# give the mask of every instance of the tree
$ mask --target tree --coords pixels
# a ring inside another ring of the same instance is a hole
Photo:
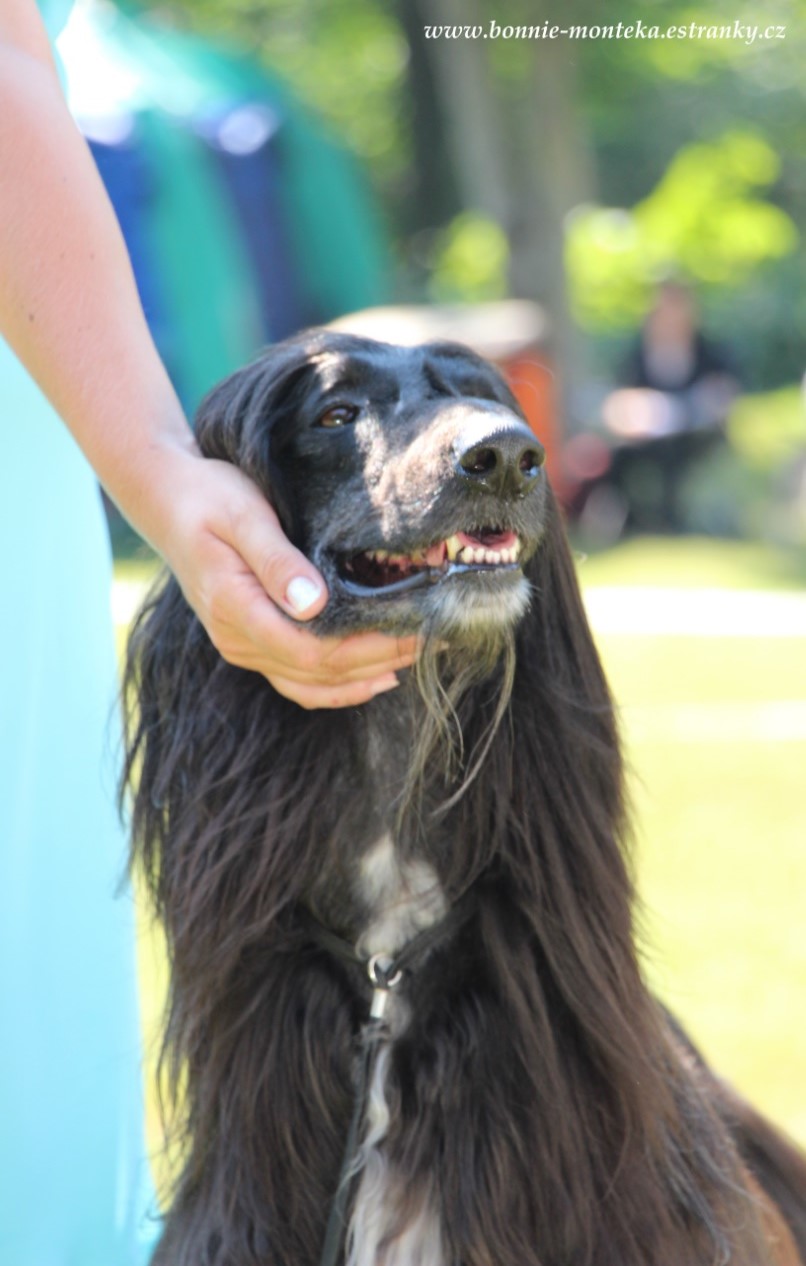
[[[624,27],[686,27],[686,38],[607,37],[607,25],[617,25],[595,0],[570,0],[560,14],[543,0],[507,0],[506,12],[489,0],[172,0],[168,9],[198,29],[237,39],[282,72],[366,160],[395,230],[404,267],[400,294],[424,294],[444,243],[450,251],[463,233],[469,257],[483,221],[503,234],[509,253],[509,285],[513,293],[545,303],[554,318],[561,362],[581,366],[580,341],[568,312],[565,248],[569,215],[580,207],[612,208],[636,222],[680,211],[679,185],[664,176],[682,150],[697,144],[720,147],[724,136],[747,134],[779,156],[779,175],[756,186],[740,215],[773,224],[776,206],[803,230],[806,183],[806,122],[801,81],[805,0],[767,6],[757,23],[787,25],[784,40],[719,36],[737,22],[731,0],[712,0],[704,33],[690,35],[691,10],[684,0],[624,0],[617,15]],[[755,267],[703,280],[706,309],[756,359],[763,376],[793,374],[799,353],[790,305],[806,325],[806,289],[803,263],[776,265],[774,251],[759,255]],[[553,22],[599,30],[598,38],[550,38],[543,28]],[[481,37],[426,38],[425,26],[480,27]],[[646,272],[630,311],[635,322],[651,275]],[[734,302],[740,286],[756,299],[745,305]],[[514,30],[492,39],[492,21]],[[590,313],[577,305],[576,316],[590,323]],[[787,296],[786,304],[769,302],[775,293]],[[762,365],[757,355],[775,340]],[[467,290],[478,292],[477,269]],[[731,237],[742,236],[735,218]]]

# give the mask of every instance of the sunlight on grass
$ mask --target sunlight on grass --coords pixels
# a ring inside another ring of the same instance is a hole
[[[752,724],[725,730],[720,741],[699,738],[691,727],[697,716],[726,720],[758,717],[758,701],[798,699],[806,716],[806,651],[797,639],[757,640],[610,637],[599,640],[604,661],[621,708],[636,821],[636,864],[642,903],[642,940],[648,976],[666,1002],[677,1012],[715,1067],[766,1112],[806,1144],[806,1026],[803,1021],[806,992],[806,936],[803,929],[806,894],[806,807],[803,794],[806,736],[795,740],[753,737]],[[686,716],[685,740],[667,732],[676,710]]]
[[[578,554],[579,581],[585,586],[618,585],[743,589],[749,588],[770,589],[802,588],[806,581],[806,559],[801,550],[779,548],[756,541],[666,537],[634,537],[606,551]]]

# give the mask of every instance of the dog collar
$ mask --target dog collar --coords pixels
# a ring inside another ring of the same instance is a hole
[[[371,956],[361,955],[353,944],[330,929],[306,908],[301,911],[303,924],[310,937],[318,946],[349,967],[360,969],[361,979],[369,983],[373,996],[369,1011],[372,1018],[373,1008],[381,1005],[373,998],[376,993],[387,993],[402,984],[405,977],[417,971],[434,949],[449,939],[467,922],[477,903],[474,893],[468,892],[455,903],[442,920],[424,929],[395,953],[381,951]]]
[[[303,922],[311,938],[317,945],[348,966],[362,968],[362,979],[368,982],[371,992],[368,1016],[359,1033],[359,1062],[353,1109],[337,1186],[330,1208],[320,1266],[337,1266],[346,1239],[348,1202],[357,1170],[361,1124],[365,1113],[375,1058],[387,1031],[384,1017],[389,994],[400,987],[408,975],[420,968],[433,950],[446,941],[468,921],[477,904],[474,894],[468,892],[454,905],[443,919],[422,931],[394,955],[380,952],[368,957],[360,955],[355,946],[328,928],[309,911],[303,910]]]

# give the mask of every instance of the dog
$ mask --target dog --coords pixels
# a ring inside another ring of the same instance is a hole
[[[329,635],[371,630],[420,635],[422,654],[397,689],[355,709],[306,711],[274,691],[266,680],[220,659],[173,579],[164,580],[135,623],[127,663],[128,735],[124,786],[132,791],[133,865],[146,876],[167,937],[172,977],[162,1062],[181,1111],[183,1162],[153,1261],[156,1266],[790,1266],[806,1261],[806,1165],[798,1152],[720,1084],[642,981],[635,950],[622,763],[611,698],[586,621],[561,516],[547,481],[542,450],[499,372],[464,347],[444,342],[403,349],[342,333],[312,331],[276,346],[212,391],[198,412],[197,438],[204,454],[236,464],[256,481],[327,583],[330,601],[311,627]]]

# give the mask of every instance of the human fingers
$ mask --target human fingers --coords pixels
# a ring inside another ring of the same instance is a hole
[[[193,605],[219,653],[233,665],[259,672],[272,681],[276,675],[288,680],[312,685],[336,687],[354,682],[371,682],[411,665],[417,654],[417,641],[413,638],[399,640],[374,634],[360,634],[347,639],[318,637],[304,625],[290,621],[268,598],[256,578],[230,548],[219,543],[217,553],[224,556],[216,561],[216,581],[208,586],[204,600]]]
[[[276,676],[269,677],[271,683],[278,692],[307,710],[320,709],[334,709],[350,706],[358,706],[369,701],[378,695],[394,689],[400,684],[394,675],[386,675],[372,681],[354,682],[336,686],[314,685]]]
[[[230,530],[228,541],[257,579],[268,597],[282,610],[296,620],[308,620],[319,614],[326,604],[328,596],[326,585],[316,568],[287,538],[273,508],[256,487],[244,478],[239,502],[229,515]]]
[[[338,638],[326,637],[318,640],[321,651],[320,663],[322,670],[350,678],[359,679],[377,673],[384,666],[393,669],[408,667],[415,661],[421,651],[421,641],[417,636],[395,637],[376,632],[365,632]]]
[[[411,665],[418,646],[415,638],[396,639],[370,633],[341,638],[315,636],[298,617],[300,608],[306,619],[316,615],[327,601],[327,590],[316,569],[287,541],[276,514],[259,489],[238,470],[226,463],[204,458],[195,462],[182,514],[176,513],[170,538],[171,562],[187,597],[217,649],[227,661],[274,679],[333,690],[354,682],[365,682],[370,692],[374,681]],[[316,596],[310,605],[305,604],[313,592]]]

